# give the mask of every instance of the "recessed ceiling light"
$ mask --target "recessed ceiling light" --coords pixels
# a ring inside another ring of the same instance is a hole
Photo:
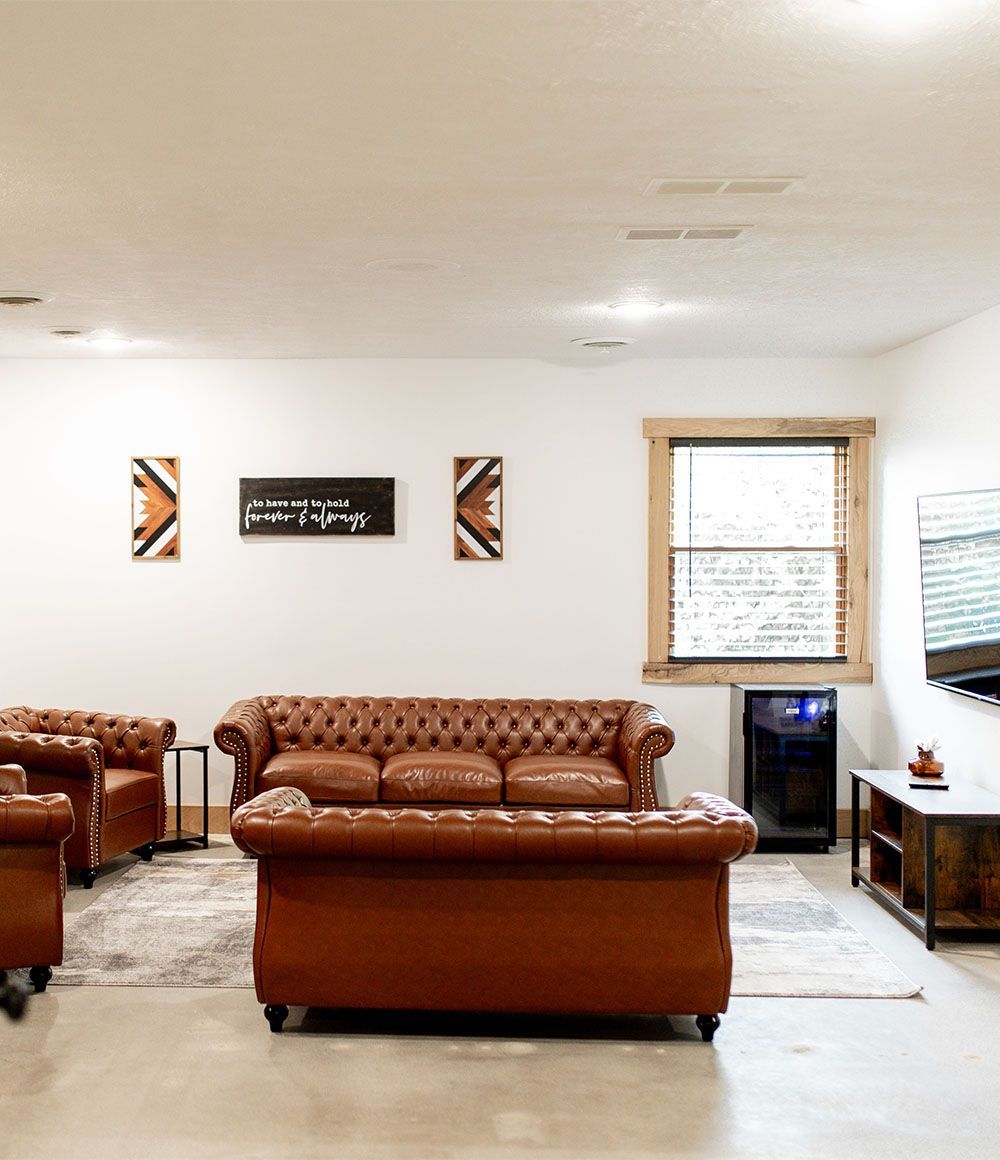
[[[605,353],[609,353],[634,343],[636,339],[629,337],[584,337],[571,340],[572,344],[587,349]]]
[[[615,311],[617,316],[637,319],[649,317],[665,307],[662,301],[638,300],[633,300],[610,304],[609,309]]]
[[[86,341],[91,345],[98,349],[108,351],[116,351],[124,349],[130,345],[132,340],[121,336],[104,334],[91,336]]]
[[[454,261],[438,259],[408,258],[386,258],[372,260],[365,263],[365,267],[369,269],[384,270],[406,273],[421,273],[449,269],[460,269],[460,264]]]

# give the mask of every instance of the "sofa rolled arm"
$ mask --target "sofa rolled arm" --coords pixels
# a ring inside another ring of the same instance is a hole
[[[658,806],[655,783],[655,759],[669,753],[674,744],[675,736],[662,714],[652,705],[636,702],[631,705],[622,719],[618,744],[618,762],[630,782],[630,810],[655,810]]]
[[[0,795],[26,794],[27,788],[26,773],[22,767],[14,764],[0,765]]]
[[[23,795],[0,798],[0,844],[61,844],[72,834],[74,827],[74,815],[69,796],[57,793],[37,796]]]
[[[234,811],[231,818],[231,835],[237,847],[246,853],[257,855],[262,852],[256,846],[269,845],[260,832],[262,825],[267,825],[267,819],[282,814],[286,809],[313,810],[310,800],[302,791],[292,787],[277,787],[261,794],[245,803]]]
[[[312,806],[306,796],[294,788],[267,791],[237,810],[231,821],[233,839],[242,851],[264,857],[287,857],[300,859],[482,863],[696,865],[728,863],[747,853],[747,832],[741,818],[698,810],[624,812],[618,811],[509,811],[495,808],[438,810],[331,807]]]
[[[683,799],[675,809],[679,810],[700,811],[710,816],[721,819],[729,819],[740,826],[744,835],[744,848],[736,857],[741,858],[753,852],[756,847],[758,839],[758,827],[752,816],[729,800],[721,796],[700,791],[696,791]]]
[[[34,771],[86,778],[103,779],[104,756],[101,744],[93,738],[48,734],[5,732],[0,734],[0,762],[17,764],[29,773]]]
[[[231,813],[253,796],[257,775],[271,757],[272,745],[270,725],[262,707],[257,699],[251,698],[235,702],[216,725],[214,732],[215,743],[221,751],[235,758],[235,774],[230,808]]]

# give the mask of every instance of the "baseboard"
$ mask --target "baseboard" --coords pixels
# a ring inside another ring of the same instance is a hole
[[[837,838],[851,838],[851,809],[838,809],[837,814]],[[870,825],[870,811],[863,808],[860,812],[860,834],[862,838],[868,838]]]
[[[210,834],[230,834],[230,818],[228,806],[220,805],[211,805],[208,811],[208,828]],[[196,833],[201,833],[203,825],[203,807],[201,805],[181,806],[181,828]],[[167,805],[166,825],[168,830],[174,829],[176,821],[176,814],[174,805]]]

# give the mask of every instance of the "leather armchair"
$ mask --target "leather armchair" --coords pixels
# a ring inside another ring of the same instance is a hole
[[[74,830],[73,808],[67,795],[57,793],[38,797],[26,795],[26,772],[17,765],[0,766],[0,970],[28,966],[35,991],[44,991],[52,973],[52,966],[61,964],[63,955],[63,898],[65,890],[63,843]]]
[[[164,752],[176,735],[175,723],[167,719],[48,709],[21,707],[0,710],[0,762],[13,762],[25,768],[30,794],[64,793],[71,799],[77,827],[66,843],[65,858],[68,867],[79,871],[84,887],[91,888],[100,865],[132,849],[150,861],[155,844],[164,834],[166,809],[163,775]]]

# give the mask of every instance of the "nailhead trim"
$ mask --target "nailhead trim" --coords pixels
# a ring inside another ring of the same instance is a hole
[[[89,869],[96,869],[101,865],[100,850],[100,837],[101,823],[100,812],[103,784],[103,755],[98,742],[97,748],[90,748],[89,759],[93,769],[92,786],[92,797],[90,809],[88,844],[90,863]]]
[[[242,735],[235,731],[228,731],[223,733],[221,739],[231,747],[230,751],[236,762],[236,773],[232,805],[233,809],[237,808],[247,800],[248,787],[249,757],[248,749]]]

